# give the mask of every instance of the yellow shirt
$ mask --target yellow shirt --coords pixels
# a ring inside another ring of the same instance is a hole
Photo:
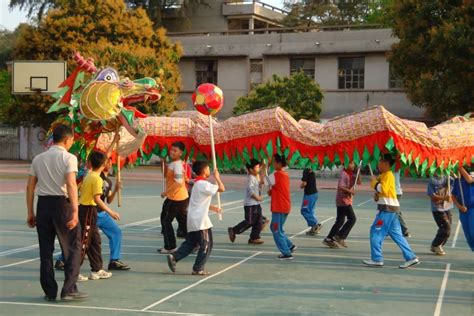
[[[85,178],[80,188],[80,193],[79,204],[83,205],[92,206],[98,205],[95,203],[94,198],[97,195],[103,195],[103,181],[98,172],[90,171]]]
[[[371,187],[377,192],[379,197],[378,204],[379,205],[378,209],[392,211],[399,211],[399,203],[397,198],[396,191],[395,178],[392,171],[388,171],[381,174],[378,178],[371,181]]]

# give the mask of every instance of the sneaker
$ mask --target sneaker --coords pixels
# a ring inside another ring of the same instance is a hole
[[[271,221],[267,218],[266,217],[262,224],[262,231],[264,231],[270,222]]]
[[[430,250],[432,253],[436,253],[435,249],[436,248],[432,246],[431,245]]]
[[[236,237],[236,235],[232,227],[230,227],[228,228],[228,232],[229,240],[233,243],[235,241]]]
[[[65,264],[64,265],[64,261],[60,260],[57,260],[55,263],[55,266],[54,266],[56,270],[64,270]]]
[[[325,245],[331,248],[336,249],[341,247],[335,242],[335,241],[331,239],[326,238],[321,242]]]
[[[260,239],[250,239],[248,240],[248,244],[262,244],[265,242],[259,238]]]
[[[313,226],[313,229],[315,234],[319,234],[323,226],[322,224],[315,224],[317,225]]]
[[[89,278],[92,280],[107,279],[111,277],[112,277],[112,273],[104,270],[100,270],[96,272],[92,272],[92,270]]]
[[[44,298],[45,301],[50,302],[54,302],[56,301],[56,297],[52,297],[45,295]]]
[[[335,242],[339,245],[345,248],[347,248],[348,247],[345,241],[345,239],[343,239],[337,236],[335,236],[334,239]]]
[[[77,281],[80,282],[88,281],[89,279],[89,278],[81,274],[79,274],[78,279]]]
[[[404,233],[403,236],[407,238],[411,238],[412,237],[410,233],[408,232]]]
[[[156,250],[161,254],[170,254],[176,252],[177,248],[169,249],[171,250],[166,249],[163,247],[164,248],[160,248]]]
[[[363,263],[368,266],[377,267],[381,267],[385,264],[382,262],[380,262],[374,261],[370,259],[368,260],[363,260]]]
[[[436,255],[440,256],[442,256],[446,255],[446,253],[442,246],[440,245],[441,246],[433,247],[432,245],[431,249],[432,247],[432,253],[433,251]]]
[[[277,258],[277,259],[282,261],[285,260],[292,260],[294,259],[293,255],[288,255],[280,254]]]
[[[205,276],[206,276],[211,274],[207,271],[201,270],[199,271],[192,271],[192,275]]]
[[[420,261],[416,256],[414,259],[406,261],[406,262],[398,267],[401,269],[405,269],[418,264],[420,263]]]
[[[108,270],[130,270],[131,268],[131,267],[119,260],[114,260],[110,261],[108,266]]]
[[[61,300],[68,301],[80,300],[84,299],[88,297],[88,294],[83,292],[79,292],[78,290],[78,292],[62,295],[61,296]]]
[[[293,253],[298,247],[297,246],[293,244],[290,248],[291,253]]]
[[[176,272],[176,261],[174,255],[170,254],[167,257],[168,266],[170,270],[174,273]]]

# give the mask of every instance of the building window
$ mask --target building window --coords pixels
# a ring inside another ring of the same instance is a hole
[[[195,63],[196,81],[196,85],[199,86],[200,84],[207,83],[211,83],[217,85],[218,78],[217,69],[217,60],[197,60]]]
[[[389,66],[389,88],[392,89],[403,89],[403,80],[396,74],[391,66]]]
[[[342,57],[338,59],[338,89],[364,89],[364,75],[365,57]]]
[[[250,88],[252,89],[263,82],[263,59],[250,59]]]
[[[315,59],[313,58],[292,58],[290,61],[290,74],[293,74],[297,72],[302,71],[308,76],[313,79],[314,79],[315,75]]]

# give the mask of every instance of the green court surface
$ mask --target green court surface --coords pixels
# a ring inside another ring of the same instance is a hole
[[[433,220],[425,192],[426,181],[406,180],[402,209],[412,236],[409,241],[423,263],[406,271],[397,268],[403,261],[401,253],[391,240],[387,239],[384,247],[385,268],[368,268],[361,265],[362,260],[370,257],[368,231],[375,214],[375,209],[368,186],[362,186],[355,198],[355,210],[358,217],[357,222],[348,239],[349,249],[329,249],[320,244],[334,222],[335,179],[321,179],[317,216],[324,225],[320,235],[311,238],[305,235],[306,225],[298,211],[303,193],[298,188],[297,173],[293,172],[292,193],[293,208],[286,225],[286,232],[298,247],[293,261],[283,262],[275,260],[278,253],[268,228],[263,234],[265,245],[247,245],[249,231],[239,236],[233,244],[228,240],[227,229],[243,219],[243,176],[223,176],[228,191],[221,196],[225,211],[222,223],[213,215],[214,248],[207,267],[212,274],[206,277],[190,276],[194,255],[178,263],[176,275],[169,272],[165,257],[155,251],[162,245],[159,217],[162,203],[160,174],[156,170],[143,168],[124,172],[123,206],[119,209],[123,231],[123,261],[131,265],[132,271],[117,271],[107,280],[80,282],[78,287],[91,295],[88,299],[79,303],[45,303],[39,281],[38,242],[36,232],[25,225],[26,211],[24,193],[27,165],[8,166],[2,163],[0,170],[0,208],[0,314],[7,315],[137,315],[150,313],[172,315],[413,315],[474,315],[474,255],[468,248],[455,210],[451,236],[446,246],[447,256],[439,257],[430,253],[430,244],[437,228]],[[102,236],[104,262],[108,262],[108,240]],[[264,204],[264,215],[270,216],[268,200]],[[86,260],[81,272],[87,275],[89,268]],[[56,272],[60,285],[63,278],[62,272]]]

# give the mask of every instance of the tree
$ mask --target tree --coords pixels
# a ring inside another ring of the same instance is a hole
[[[321,104],[323,99],[323,95],[318,84],[311,78],[302,72],[298,72],[288,77],[280,77],[274,74],[271,80],[263,84],[259,85],[246,96],[238,99],[237,105],[233,110],[233,114],[239,114],[264,108],[279,106],[283,108],[297,120],[304,119],[315,121],[319,121],[319,117],[321,110]]]
[[[163,84],[162,98],[157,104],[149,105],[142,104],[139,109],[149,113],[165,114],[181,108],[176,99],[180,84],[180,78],[177,64],[181,54],[181,48],[176,44],[171,43],[167,37],[164,29],[153,30],[152,23],[142,9],[128,9],[122,0],[97,0],[94,4],[86,0],[76,0],[60,9],[51,9],[43,19],[36,26],[30,25],[21,29],[20,34],[15,50],[15,59],[40,60],[67,60],[69,71],[76,67],[72,57],[73,52],[78,51],[85,57],[93,57],[97,67],[111,66],[117,68],[121,76],[128,76],[131,80],[147,76],[159,78]],[[50,123],[51,117],[46,115],[45,111],[52,103],[51,97],[35,96],[22,98],[22,107],[17,109],[21,112],[17,120],[10,122],[15,125],[26,124],[46,126]]]
[[[6,62],[11,61],[13,56],[13,52],[16,40],[17,36],[18,37],[19,30],[18,28],[13,32],[6,29],[0,29],[0,69],[6,69]]]
[[[400,39],[399,43],[393,45],[389,60],[396,74],[400,76],[410,99],[415,105],[426,108],[432,117],[443,120],[452,115],[474,111],[474,53],[474,6],[467,1],[458,0],[454,1],[410,1],[404,0],[394,2],[392,15],[394,35]]]
[[[284,7],[290,12],[283,21],[285,25],[290,27],[299,26],[313,26],[321,25],[325,26],[338,25],[363,24],[372,23],[383,23],[385,14],[387,8],[393,0],[364,0],[342,1],[320,0],[285,0]]]
[[[125,0],[126,5],[130,8],[135,9],[140,8],[145,10],[150,20],[152,21],[155,28],[164,27],[171,31],[184,31],[190,27],[189,17],[199,6],[206,5],[208,0]],[[63,8],[69,5],[71,1],[65,0],[10,0],[9,7],[28,11],[28,16],[31,17],[35,16],[39,22],[44,17],[48,10],[56,8]]]

